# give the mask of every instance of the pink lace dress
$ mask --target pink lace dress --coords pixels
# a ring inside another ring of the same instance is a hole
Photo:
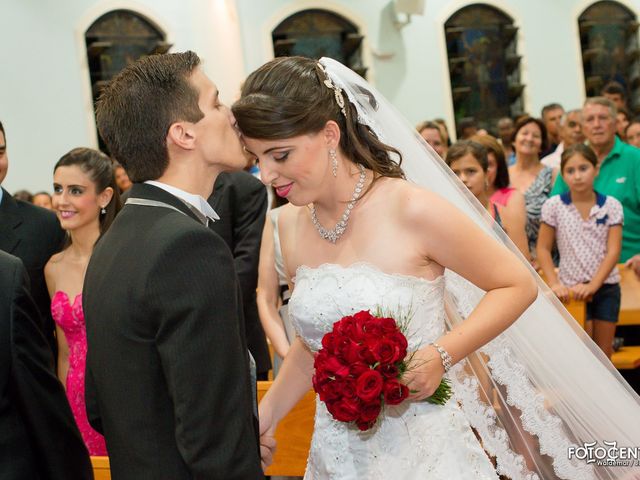
[[[82,294],[77,295],[72,304],[66,293],[60,290],[54,294],[51,305],[52,317],[64,333],[69,347],[69,367],[66,382],[66,394],[79,430],[90,454],[94,456],[106,456],[107,452],[104,437],[94,430],[89,424],[85,406],[84,388],[85,378],[85,368],[87,349],[87,344],[84,315],[82,305]]]

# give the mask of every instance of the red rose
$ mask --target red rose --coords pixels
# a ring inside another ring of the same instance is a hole
[[[365,325],[365,330],[366,338],[379,338],[382,334],[382,329],[378,318],[373,318]]]
[[[384,386],[384,399],[387,404],[392,405],[396,405],[400,403],[404,400],[409,396],[409,390],[407,386],[398,382],[395,380],[388,380]]]
[[[378,417],[380,413],[381,409],[381,403],[379,400],[375,400],[366,404],[362,406],[360,414],[358,421],[365,422],[374,422]]]
[[[404,359],[407,354],[408,343],[406,337],[401,332],[397,331],[397,332],[389,334],[385,338],[394,343],[398,348],[394,362],[400,361]]]
[[[326,399],[321,398],[322,401],[329,402],[336,401],[345,398],[357,400],[355,388],[353,381],[350,379],[346,379],[342,380],[334,380],[323,386],[323,395]]]
[[[361,324],[365,324],[372,320],[376,318],[371,314],[369,310],[363,310],[358,312],[353,315],[353,318]]]
[[[375,317],[372,317],[369,311],[361,311],[353,315],[355,321],[353,325],[353,329],[351,333],[353,339],[359,342],[364,339],[367,328],[370,323]]]
[[[356,361],[350,365],[349,370],[350,375],[354,378],[357,378],[362,374],[370,369],[369,365],[365,364],[365,363],[360,361]]]
[[[355,380],[351,378],[348,378],[340,383],[339,388],[340,397],[350,399],[357,400],[356,384]]]
[[[326,361],[325,368],[328,373],[338,378],[344,377],[349,374],[349,369],[348,365],[344,364],[337,358],[333,356],[329,356]]]
[[[351,364],[360,361],[361,359],[359,355],[360,345],[352,340],[347,338],[340,341],[339,350],[339,355],[343,358],[346,363]]]
[[[363,373],[357,378],[355,387],[357,396],[361,398],[365,402],[370,402],[380,396],[384,384],[384,380],[382,376],[378,371],[369,369],[369,370]]]
[[[335,419],[344,422],[351,422],[356,420],[359,416],[360,406],[357,400],[343,398],[334,402],[327,402],[326,405],[327,409]]]
[[[332,332],[328,332],[328,333],[324,335],[322,339],[322,343],[323,349],[333,352],[335,343],[336,335]]]
[[[400,353],[400,347],[393,341],[386,338],[382,338],[376,345],[372,350],[374,356],[379,363],[386,364],[394,363]]]
[[[366,345],[361,345],[359,349],[358,355],[361,361],[367,364],[372,365],[376,362],[375,357],[372,352],[370,348]]]
[[[382,339],[378,336],[367,336],[364,341],[363,344],[364,345],[373,353],[377,347],[377,346]],[[375,354],[374,357],[375,359]]]
[[[392,318],[380,318],[380,325],[383,332],[385,334],[393,333],[394,332],[399,331],[396,321]]]
[[[399,375],[399,371],[395,364],[381,364],[376,368],[382,375],[386,379],[397,379]]]
[[[350,337],[352,332],[354,323],[355,323],[355,319],[350,316],[346,316],[339,321],[335,323],[333,330],[336,335],[342,337]]]
[[[361,412],[359,417],[356,421],[356,424],[359,430],[364,431],[371,429],[375,424],[380,413],[381,409],[381,404],[378,400],[364,405],[361,408]]]
[[[327,386],[327,384],[331,382],[331,378],[325,374],[321,373],[315,373],[312,378],[312,382],[314,390],[318,393],[323,401],[324,401],[323,395]]]
[[[329,357],[329,355],[326,350],[322,349],[315,355],[314,362],[314,367],[316,371],[320,370],[324,370],[326,367],[326,363]]]

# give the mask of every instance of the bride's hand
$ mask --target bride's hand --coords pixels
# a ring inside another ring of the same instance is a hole
[[[260,442],[260,447],[261,463],[263,471],[273,462],[273,457],[276,448],[275,431],[276,425],[274,425],[270,409],[264,409],[259,407],[259,420]]]
[[[430,396],[435,392],[439,385],[445,372],[439,353],[432,345],[429,345],[415,352],[409,364],[408,369],[403,376],[403,381],[408,387],[411,393],[408,399],[416,401],[422,400]]]

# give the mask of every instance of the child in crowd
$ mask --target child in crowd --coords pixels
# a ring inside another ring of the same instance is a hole
[[[522,195],[519,207],[514,204],[509,209],[504,205],[493,201],[490,197],[489,191],[490,183],[488,171],[489,165],[488,152],[484,145],[479,142],[468,140],[462,140],[455,143],[447,152],[446,163],[451,169],[485,208],[495,221],[500,225],[526,258],[530,258],[525,230],[526,216]]]
[[[555,294],[564,302],[571,294],[575,299],[587,301],[587,318],[585,329],[609,358],[613,354],[612,344],[620,307],[620,276],[616,266],[621,249],[623,210],[619,201],[610,196],[605,196],[593,190],[593,183],[598,171],[596,154],[585,144],[576,144],[565,150],[561,158],[561,174],[569,188],[569,192],[551,197],[543,205],[537,247],[538,261]],[[557,242],[560,258],[559,273],[555,272],[551,254],[554,241]]]

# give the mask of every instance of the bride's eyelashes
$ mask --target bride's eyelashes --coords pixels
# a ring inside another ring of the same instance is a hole
[[[283,162],[288,158],[290,151],[285,151],[287,152],[280,152],[276,154],[273,155],[274,160],[275,160],[278,162]]]

